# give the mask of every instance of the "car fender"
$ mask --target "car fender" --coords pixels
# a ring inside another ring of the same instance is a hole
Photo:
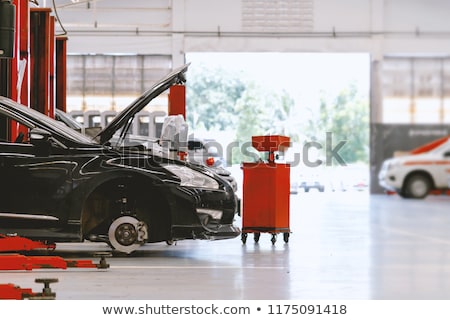
[[[70,206],[70,218],[73,222],[78,221],[80,229],[83,229],[83,216],[85,214],[85,208],[89,207],[89,202],[92,196],[98,191],[103,189],[108,190],[110,194],[121,194],[119,188],[124,188],[123,192],[126,193],[127,189],[132,190],[141,190],[142,198],[146,192],[151,193],[158,189],[158,202],[168,204],[172,202],[169,191],[161,187],[159,181],[143,173],[131,172],[128,170],[116,170],[114,171],[99,173],[88,180],[78,184],[73,190],[70,197],[71,201],[67,201]],[[169,204],[168,206],[167,219],[166,223],[170,223],[171,219],[171,212]],[[121,212],[115,212],[114,215],[119,215]],[[83,230],[79,233],[84,234]],[[108,200],[115,200],[113,199],[105,199]],[[149,195],[149,202],[151,198]]]

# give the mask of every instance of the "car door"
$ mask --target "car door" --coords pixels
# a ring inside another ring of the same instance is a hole
[[[435,183],[438,188],[450,188],[450,146],[448,146],[442,149],[442,160],[436,162],[436,179]]]
[[[1,142],[0,150],[0,233],[18,233],[24,236],[39,237],[44,233],[50,238],[64,231],[67,227],[68,212],[64,208],[64,204],[67,194],[72,190],[72,172],[75,164],[61,156],[41,155],[38,147],[30,143],[5,143]]]

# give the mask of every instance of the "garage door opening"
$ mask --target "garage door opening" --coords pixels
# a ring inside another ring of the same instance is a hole
[[[246,148],[253,135],[280,134],[291,137],[292,146],[285,156],[292,165],[291,182],[308,186],[291,192],[318,191],[369,191],[369,129],[370,55],[365,53],[186,53],[186,61],[191,63],[187,77],[187,119],[190,131],[197,137],[219,141],[228,167],[236,176],[241,175],[239,164],[255,154]],[[230,146],[240,145],[230,152]]]

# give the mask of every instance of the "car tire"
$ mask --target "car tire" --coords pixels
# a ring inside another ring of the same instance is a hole
[[[304,190],[305,192],[309,192],[309,188],[305,188]]]
[[[406,199],[411,198],[406,193],[402,191],[398,191],[397,194],[401,197]]]
[[[422,199],[426,197],[429,193],[431,189],[432,183],[429,177],[423,174],[415,174],[409,177],[408,177],[406,181],[403,189],[404,191],[404,195],[408,198]]]

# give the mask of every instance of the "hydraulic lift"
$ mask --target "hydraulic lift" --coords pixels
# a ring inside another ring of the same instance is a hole
[[[51,14],[51,8],[30,8],[30,0],[0,0],[0,95],[8,97],[26,106],[33,108],[50,117],[54,117],[56,108],[66,111],[66,47],[67,37],[63,35],[55,35],[55,16]],[[21,132],[27,134],[27,129],[16,122],[10,123],[0,123],[0,137],[7,140],[16,136]],[[16,19],[10,17],[13,12]]]
[[[106,269],[110,267],[106,260],[107,253],[99,253],[95,255],[100,256],[100,263],[94,263],[90,260],[70,260],[64,259],[58,256],[27,256],[19,254],[10,254],[0,255],[0,270],[22,270],[45,269],[56,269],[79,268],[89,268]]]
[[[55,299],[56,295],[50,288],[50,283],[58,282],[58,279],[52,278],[39,278],[35,279],[35,283],[43,283],[44,285],[42,292],[34,292],[29,288],[22,288],[13,284],[0,284],[0,299],[17,300],[33,299],[34,300],[51,300]]]
[[[55,250],[56,247],[54,243],[49,243],[33,240],[15,235],[4,235],[0,234],[0,271],[15,271],[19,270],[30,271],[36,269],[57,269],[78,268],[87,268],[106,269],[110,267],[105,258],[111,254],[101,252],[94,255],[100,257],[99,263],[95,263],[90,260],[78,260],[64,259],[58,256],[29,256],[17,253],[20,252],[28,252],[39,249],[51,250]],[[5,284],[0,284],[0,299],[54,299],[55,295],[50,289],[49,284],[58,281],[58,279],[52,279],[38,278],[36,282],[45,284],[42,293],[35,293],[28,289],[23,289],[11,283]]]
[[[38,249],[43,249],[54,250],[56,247],[54,243],[47,243],[39,241],[35,241],[22,237],[15,235],[6,235],[0,234],[0,252],[11,252],[28,251]]]
[[[35,109],[48,116],[53,117],[55,108],[65,111],[66,103],[66,46],[67,36],[55,36],[55,18],[51,13],[51,9],[45,8],[30,8],[30,0],[0,0],[0,95],[8,97],[24,105]],[[92,268],[105,269],[110,267],[105,258],[110,253],[99,253],[100,263],[94,263],[89,260],[68,260],[55,256],[31,256],[19,254],[17,252],[28,252],[38,249],[54,250],[56,244],[32,240],[15,235],[0,235],[0,270],[31,270],[39,268]],[[22,289],[12,284],[0,284],[0,299],[48,298],[54,296],[48,285],[58,279],[36,279],[36,282],[44,283],[44,289],[42,293],[34,293],[29,289]],[[0,120],[0,138],[7,141],[21,133],[28,135],[27,128],[13,121]]]
[[[71,268],[90,268],[105,269],[109,268],[109,264],[106,262],[106,258],[112,254],[99,252],[93,255],[100,257],[100,263],[94,263],[90,260],[70,260],[64,259],[58,256],[30,256],[19,254],[17,252],[30,251],[38,249],[54,250],[56,247],[54,243],[47,243],[39,241],[36,241],[15,235],[0,235],[0,270],[28,270],[48,268],[64,269]]]

